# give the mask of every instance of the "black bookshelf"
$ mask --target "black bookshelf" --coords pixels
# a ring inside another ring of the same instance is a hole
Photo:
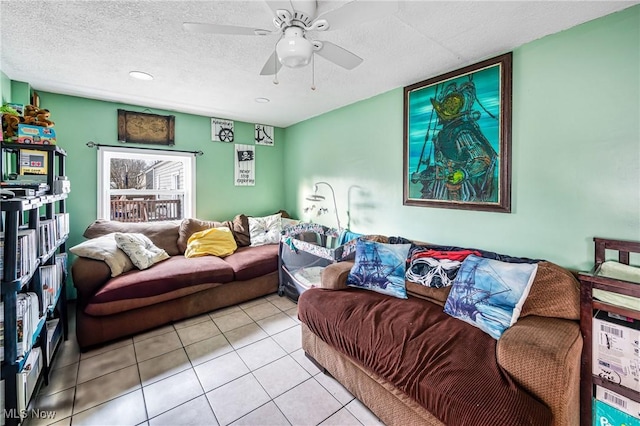
[[[0,292],[4,306],[4,360],[1,367],[1,376],[4,383],[5,413],[9,414],[4,421],[7,426],[18,425],[23,422],[18,411],[17,374],[22,370],[31,349],[21,356],[18,355],[17,299],[20,292],[32,291],[38,295],[39,306],[37,308],[43,315],[39,318],[30,347],[40,347],[43,367],[37,380],[36,389],[43,384],[48,384],[48,377],[53,359],[48,352],[46,320],[57,314],[62,325],[62,338],[67,341],[68,335],[67,303],[65,286],[66,278],[66,264],[62,271],[60,287],[50,308],[44,306],[44,293],[41,283],[40,267],[54,265],[56,261],[56,254],[65,253],[68,234],[60,235],[55,244],[51,244],[45,253],[40,253],[40,221],[56,219],[56,213],[65,215],[68,193],[56,194],[54,182],[58,176],[65,176],[66,152],[56,145],[37,145],[7,144],[3,143],[1,147],[0,164],[3,182],[8,181],[9,171],[18,172],[20,168],[20,151],[24,149],[47,152],[46,191],[36,196],[18,197],[3,199],[1,204],[3,241],[3,272],[1,278]],[[28,270],[24,270],[24,263],[18,264],[19,233],[27,228],[35,232],[35,253],[30,253],[34,258],[28,262],[29,266]]]

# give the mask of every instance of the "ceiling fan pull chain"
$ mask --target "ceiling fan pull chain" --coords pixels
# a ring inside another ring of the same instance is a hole
[[[278,85],[279,83],[278,78],[278,74],[279,66],[278,68],[279,60],[279,59],[276,53],[277,51],[276,49],[278,44],[284,35],[282,33],[279,38],[274,47],[274,56],[273,54],[274,62],[274,68],[275,70],[273,83],[274,85]]]
[[[273,83],[274,84],[276,85],[280,83],[279,82],[277,77],[278,71],[278,60],[277,55],[274,55],[274,65],[275,71]]]
[[[315,81],[315,55],[312,55],[312,60],[311,58],[312,64],[312,81],[311,90],[314,91],[316,90]]]

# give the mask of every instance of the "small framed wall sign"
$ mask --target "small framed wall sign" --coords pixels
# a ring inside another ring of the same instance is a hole
[[[274,130],[273,126],[269,126],[260,124],[255,124],[255,135],[254,139],[256,145],[261,145],[274,146]]]
[[[255,186],[255,148],[253,145],[237,144],[235,146],[235,156],[234,160],[235,166],[235,175],[234,182],[235,186]]]
[[[211,118],[211,125],[212,141],[217,142],[223,142],[232,143],[234,140],[234,123],[232,120],[228,120],[216,118]]]
[[[175,115],[165,116],[147,113],[129,111],[118,109],[118,140],[122,142],[131,143],[135,143],[165,145],[173,146],[175,136]]]

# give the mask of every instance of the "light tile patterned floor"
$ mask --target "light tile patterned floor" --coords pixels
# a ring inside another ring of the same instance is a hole
[[[322,373],[304,356],[300,341],[300,323],[297,317],[297,304],[273,294],[235,306],[219,310],[118,341],[85,353],[80,353],[73,334],[58,351],[49,385],[42,387],[31,408],[57,412],[54,419],[29,419],[26,426],[55,425],[143,425],[147,426],[178,425],[381,425],[380,421],[362,404],[334,379]],[[74,326],[72,317],[70,327],[72,334]]]

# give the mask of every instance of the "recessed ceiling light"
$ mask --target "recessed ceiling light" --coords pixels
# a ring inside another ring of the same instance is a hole
[[[149,81],[154,79],[154,77],[150,74],[145,72],[139,71],[130,71],[129,73],[130,77],[141,80]]]
[[[270,101],[270,99],[262,97],[257,97],[259,98],[255,98],[255,102],[260,103],[269,103]]]

